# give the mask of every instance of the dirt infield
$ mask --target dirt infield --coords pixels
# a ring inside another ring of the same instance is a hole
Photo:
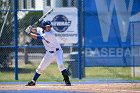
[[[102,93],[140,93],[140,83],[111,83],[107,84],[74,84],[71,86],[65,86],[61,84],[38,84],[35,86],[26,86],[23,84],[0,84],[0,90],[59,90],[70,91],[74,91],[74,93],[77,92],[87,92]]]

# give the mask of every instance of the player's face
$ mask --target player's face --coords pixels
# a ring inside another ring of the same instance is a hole
[[[51,30],[51,26],[46,26],[46,29],[44,30],[49,31]]]

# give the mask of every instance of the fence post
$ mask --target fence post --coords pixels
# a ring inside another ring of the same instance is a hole
[[[18,28],[17,30],[18,26],[18,22],[16,21],[18,21],[17,14],[17,4],[18,0],[14,0],[14,44],[15,58],[15,70],[14,68],[15,74],[15,80],[18,80]]]
[[[27,50],[28,45],[25,45],[24,52],[24,63],[27,64],[28,64],[28,48]]]
[[[82,79],[82,67],[81,69],[82,65],[82,58],[81,60],[82,52],[82,38],[81,34],[82,32],[81,27],[82,23],[81,25],[82,18],[81,17],[81,12],[82,8],[81,10],[82,6],[82,0],[78,0],[77,5],[78,3],[78,78],[81,79]]]

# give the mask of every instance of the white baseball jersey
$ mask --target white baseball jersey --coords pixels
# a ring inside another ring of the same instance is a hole
[[[51,64],[51,61],[52,63],[55,58],[57,63],[57,64],[60,71],[62,71],[67,68],[64,67],[63,60],[63,51],[59,43],[58,43],[54,34],[52,31],[47,32],[43,32],[43,29],[39,27],[37,27],[37,33],[39,33],[42,38],[42,41],[45,47],[46,51],[46,53],[37,69],[36,70],[37,73],[42,74],[43,72],[46,68],[47,67]],[[53,53],[49,52],[52,51],[53,51]],[[60,50],[55,50],[58,49]]]
[[[40,34],[43,39],[42,40],[42,41],[44,45],[46,50],[49,51],[56,51],[56,47],[57,48],[61,49],[61,47],[59,43],[58,43],[56,38],[53,32],[54,31],[44,32],[43,33],[43,29],[39,27],[37,27],[37,33]]]

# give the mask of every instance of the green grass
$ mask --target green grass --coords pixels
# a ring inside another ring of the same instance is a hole
[[[131,68],[129,67],[90,67],[86,68],[86,76],[88,76],[90,78],[100,78],[103,79],[101,78],[106,79],[131,79]]]
[[[58,69],[56,64],[51,64],[40,77],[39,80],[40,81],[58,81],[62,80],[62,78],[61,74]],[[30,64],[24,65],[26,64],[22,64],[21,66],[20,64],[18,71],[19,71],[18,78],[19,76],[19,81],[27,81],[31,80],[38,65],[39,64]],[[12,67],[8,68],[7,69],[0,72],[0,82],[5,81],[15,81],[14,78],[14,68]]]
[[[85,70],[86,74],[86,78],[84,79],[117,79],[134,80],[140,80],[140,78],[131,78],[131,68],[129,67],[87,67]],[[54,82],[52,81],[62,82],[62,76],[58,69],[56,64],[52,64],[45,70],[44,74],[41,75],[38,81],[49,82],[49,81]],[[38,65],[39,64],[26,64],[28,65],[23,64],[19,64],[19,73],[18,75],[19,79],[18,81],[26,81],[26,82],[31,80]],[[15,79],[14,81],[14,68],[12,65],[11,67],[5,70],[1,69],[0,70],[0,82],[7,82],[12,81],[12,82],[16,81],[17,82]],[[78,81],[78,79],[75,79],[71,78],[72,81]]]

